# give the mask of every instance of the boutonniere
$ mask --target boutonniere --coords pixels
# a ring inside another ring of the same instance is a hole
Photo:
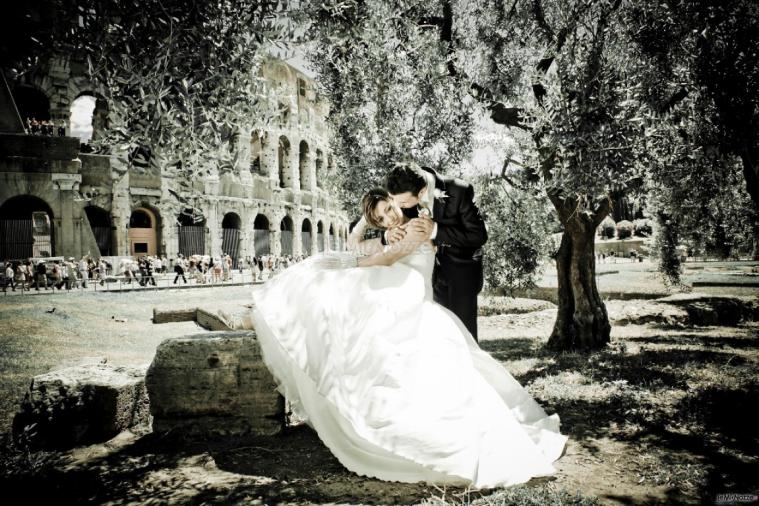
[[[448,198],[448,194],[444,191],[437,188],[435,188],[433,192],[433,195],[435,199],[440,199],[442,200]]]

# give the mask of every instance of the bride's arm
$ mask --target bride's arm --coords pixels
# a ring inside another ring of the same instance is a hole
[[[400,241],[387,246],[384,250],[371,255],[357,258],[357,267],[382,266],[388,266],[392,264],[416,250],[422,243],[427,243],[431,245],[430,241],[425,238],[420,234],[416,233],[409,233]]]
[[[358,223],[354,227],[348,238],[347,245],[349,250],[365,255],[370,255],[381,252],[383,247],[380,239],[375,239],[365,240],[364,236],[367,226],[366,218],[362,216]]]

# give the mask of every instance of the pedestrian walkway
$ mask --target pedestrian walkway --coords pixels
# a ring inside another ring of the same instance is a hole
[[[230,273],[230,279],[225,281],[211,282],[197,282],[196,278],[188,279],[186,284],[180,280],[175,285],[174,283],[175,273],[154,274],[156,285],[148,284],[141,286],[138,279],[133,279],[129,282],[123,277],[109,276],[107,281],[102,283],[94,280],[89,280],[86,289],[80,286],[68,290],[64,288],[58,289],[51,287],[46,290],[26,289],[19,287],[14,291],[9,288],[3,295],[10,296],[24,296],[45,294],[111,292],[125,292],[151,290],[162,290],[219,287],[226,286],[239,286],[261,284],[271,277],[267,270],[263,272],[263,280],[260,279],[261,274],[256,270],[256,280],[253,276],[253,271],[246,269],[241,271],[237,270]]]

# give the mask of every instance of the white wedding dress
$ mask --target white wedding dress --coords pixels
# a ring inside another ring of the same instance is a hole
[[[327,269],[318,255],[289,268],[254,293],[253,319],[265,362],[296,414],[314,428],[323,442],[345,467],[359,474],[390,481],[470,485],[480,488],[513,485],[556,472],[551,463],[560,457],[567,438],[559,433],[559,416],[549,416],[499,363],[481,350],[457,317],[433,301],[431,283],[434,253],[431,247],[423,247],[389,267]]]

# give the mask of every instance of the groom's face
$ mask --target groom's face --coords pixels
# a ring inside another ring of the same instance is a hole
[[[410,191],[398,194],[390,194],[391,197],[398,206],[405,209],[415,207],[419,205],[420,199],[424,194],[426,187],[425,187],[416,196]]]

